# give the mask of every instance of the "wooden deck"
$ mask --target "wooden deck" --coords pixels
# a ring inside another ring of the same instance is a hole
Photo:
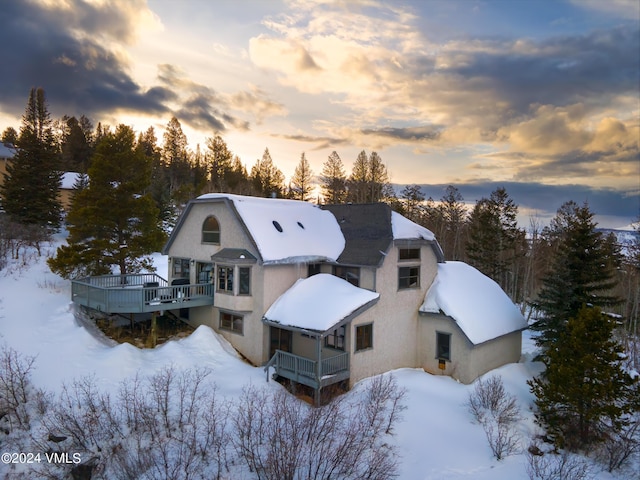
[[[350,377],[349,360],[349,353],[345,352],[331,357],[325,358],[321,360],[320,371],[318,371],[318,362],[314,360],[279,350],[278,349],[269,362],[264,366],[268,373],[269,367],[274,367],[276,374],[287,379],[318,389],[341,381]]]
[[[72,280],[72,301],[77,304],[107,313],[141,313],[213,305],[214,293],[212,284],[197,284],[169,285],[166,280],[155,274],[126,274],[88,277]]]

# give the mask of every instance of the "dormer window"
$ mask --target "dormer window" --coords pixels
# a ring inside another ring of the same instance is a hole
[[[202,228],[202,243],[216,244],[220,245],[220,229],[218,220],[214,216],[210,216],[205,219]]]

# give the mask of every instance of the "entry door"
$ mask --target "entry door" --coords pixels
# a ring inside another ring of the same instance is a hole
[[[287,352],[291,352],[292,346],[292,332],[290,331],[271,326],[270,329],[270,358],[275,354],[276,350],[279,350]]]

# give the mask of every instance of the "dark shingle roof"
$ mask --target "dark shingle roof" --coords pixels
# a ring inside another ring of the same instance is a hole
[[[385,203],[373,203],[371,204],[347,204],[325,205],[321,207],[331,212],[336,218],[346,241],[345,248],[338,259],[339,263],[350,265],[377,266],[381,264],[386,253],[393,240],[393,234],[391,222],[391,208]]]

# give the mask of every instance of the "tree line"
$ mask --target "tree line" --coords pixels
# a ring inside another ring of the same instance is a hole
[[[599,232],[589,205],[569,201],[562,204],[548,226],[543,227],[533,218],[528,230],[517,225],[518,206],[502,186],[468,207],[456,186],[448,186],[440,199],[426,198],[419,185],[408,185],[396,196],[386,168],[378,152],[360,152],[349,176],[337,151],[328,156],[318,178],[323,203],[352,203],[385,202],[409,219],[432,230],[442,246],[446,259],[466,261],[495,281],[528,315],[545,370],[529,384],[536,397],[537,419],[558,446],[580,449],[609,440],[640,445],[636,432],[640,432],[638,382],[628,372],[640,370],[640,348],[638,338],[638,308],[640,296],[640,244],[637,239],[624,256],[615,236]],[[1,215],[3,238],[19,235],[45,235],[62,226],[62,211],[57,195],[63,170],[80,172],[66,223],[69,239],[48,262],[52,270],[65,278],[110,273],[117,267],[122,274],[151,267],[147,255],[161,247],[183,204],[198,194],[210,191],[311,200],[316,178],[303,152],[289,185],[266,149],[249,171],[218,134],[207,139],[205,150],[190,151],[178,118],[170,119],[160,147],[153,128],[139,134],[122,124],[112,128],[98,124],[94,131],[88,118],[64,118],[59,122],[51,121],[43,89],[31,89],[20,132],[7,128],[1,138],[17,146],[15,159],[9,163],[0,194],[6,217]]]

